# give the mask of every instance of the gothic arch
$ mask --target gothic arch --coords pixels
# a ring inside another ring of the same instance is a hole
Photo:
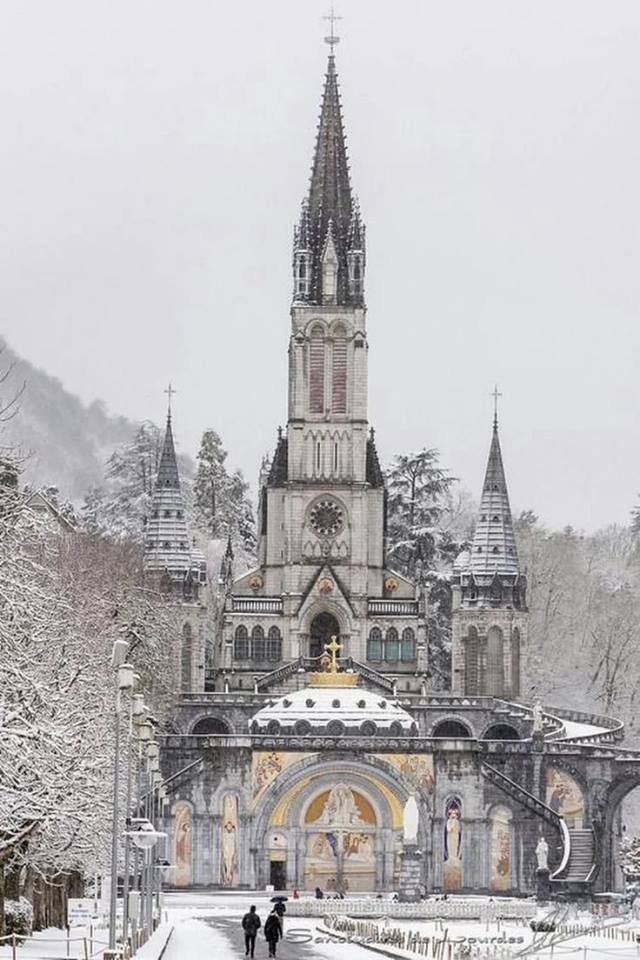
[[[486,664],[480,687],[481,692],[487,695],[500,697],[504,695],[504,633],[501,627],[494,625],[488,629],[486,643]]]
[[[191,692],[193,685],[193,630],[191,625],[188,621],[183,624],[182,630],[181,649],[181,692],[186,693]]]

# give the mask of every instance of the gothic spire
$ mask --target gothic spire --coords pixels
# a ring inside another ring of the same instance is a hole
[[[178,468],[173,437],[171,413],[170,409],[168,410],[166,427],[164,441],[155,485],[156,489],[167,488],[179,489],[180,485]]]
[[[147,572],[163,576],[180,591],[189,581],[189,595],[193,598],[197,593],[198,585],[206,581],[204,556],[191,545],[185,514],[185,505],[181,491],[178,467],[173,436],[171,409],[169,405],[164,441],[154,488],[151,498],[151,510],[146,522],[145,551],[144,561]]]
[[[511,576],[519,574],[519,566],[508,493],[500,445],[497,412],[494,415],[493,432],[481,500],[480,511],[472,546],[470,567],[474,574],[494,574]]]
[[[352,196],[335,58],[332,47],[328,61],[308,196],[304,204],[294,240],[295,299],[316,304],[329,303],[361,305],[362,301],[362,283],[364,267],[364,230]],[[324,256],[331,231],[338,264]]]

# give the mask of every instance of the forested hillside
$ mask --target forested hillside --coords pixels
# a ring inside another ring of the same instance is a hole
[[[15,447],[22,462],[24,482],[35,487],[58,486],[62,497],[76,502],[82,501],[88,489],[102,480],[105,462],[116,447],[133,437],[137,425],[125,418],[110,415],[99,400],[87,406],[66,390],[59,380],[25,361],[0,340],[2,374],[10,372],[0,387],[0,400],[7,400],[20,394],[15,415],[3,425],[2,441]]]

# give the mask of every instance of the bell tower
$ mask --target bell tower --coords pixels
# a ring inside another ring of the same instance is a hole
[[[334,50],[336,42],[332,16],[330,46],[308,190],[303,200],[293,239],[293,284],[288,349],[287,430],[279,430],[276,448],[260,492],[258,567],[232,582],[225,606],[217,684],[260,689],[284,682],[295,683],[300,671],[317,668],[317,661],[333,636],[338,638],[342,659],[368,672],[384,690],[394,689],[396,681],[386,674],[402,675],[403,690],[418,689],[426,666],[426,618],[423,598],[417,598],[414,584],[385,567],[385,485],[368,419],[368,350],[365,298],[366,243],[364,223],[351,184]]]
[[[522,693],[522,664],[527,642],[528,614],[526,603],[526,580],[520,570],[498,430],[497,406],[489,454],[474,537],[470,552],[461,554],[454,567],[453,598],[452,693],[465,696],[483,695],[516,700]],[[496,404],[498,395],[496,390],[494,395]]]
[[[357,202],[352,195],[334,53],[331,49],[326,77],[308,195],[303,200],[299,221],[295,229],[293,256],[294,284],[289,348],[288,475],[292,481],[365,482],[367,431],[367,360],[366,317],[364,300],[365,230]]]

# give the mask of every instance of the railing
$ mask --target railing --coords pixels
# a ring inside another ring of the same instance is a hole
[[[418,616],[418,602],[415,600],[393,600],[371,599],[368,602],[368,616]]]
[[[232,612],[237,613],[260,614],[282,614],[283,610],[282,598],[251,597],[231,597]]]
[[[258,691],[262,690],[283,682],[299,672],[306,672],[304,658],[298,658],[283,665],[258,678],[256,682]]]
[[[565,871],[569,862],[571,847],[570,834],[564,818],[542,801],[498,770],[483,761],[481,768],[483,775],[498,787],[512,796],[515,800],[531,810],[560,831],[563,843],[563,852],[561,862],[557,868],[549,877],[549,881],[558,881],[564,879],[562,875]]]
[[[342,915],[353,917],[387,917],[426,919],[434,918],[451,919],[481,919],[514,918],[529,919],[536,915],[537,906],[535,900],[522,898],[504,899],[496,898],[489,901],[483,897],[450,897],[446,900],[434,898],[416,903],[405,903],[373,897],[347,897],[343,899],[320,899],[304,898],[297,900],[289,900],[287,904],[287,917],[318,917]]]
[[[511,795],[518,802],[527,807],[558,829],[560,829],[560,822],[565,823],[562,819],[554,810],[500,771],[483,761],[481,768],[483,775],[494,784]]]
[[[394,681],[383,675],[374,669],[351,658],[348,658],[348,667],[361,675],[365,679],[391,694],[395,696],[395,686]]]

